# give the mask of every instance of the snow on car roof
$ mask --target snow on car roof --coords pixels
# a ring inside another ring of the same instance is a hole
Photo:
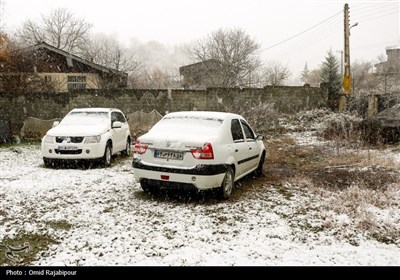
[[[112,110],[116,110],[118,109],[110,108],[78,108],[71,110],[74,112],[80,112],[78,111],[87,112],[108,112]]]
[[[241,116],[236,114],[224,112],[204,111],[182,111],[180,112],[175,112],[167,114],[165,117],[193,117],[206,118],[221,119],[223,120],[229,117],[239,118],[243,118]]]

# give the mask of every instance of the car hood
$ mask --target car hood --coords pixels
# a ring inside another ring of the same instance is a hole
[[[47,132],[47,135],[52,136],[92,136],[99,135],[103,134],[109,130],[107,124],[103,123],[104,124],[88,125],[76,125],[78,124],[71,125],[67,125],[59,124],[58,126],[54,127]]]

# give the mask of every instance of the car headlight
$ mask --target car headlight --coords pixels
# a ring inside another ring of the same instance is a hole
[[[54,143],[55,141],[55,136],[50,136],[46,135],[44,138],[44,142],[49,143]]]
[[[85,139],[84,143],[99,143],[101,139],[101,136],[87,136],[89,137],[85,137]]]

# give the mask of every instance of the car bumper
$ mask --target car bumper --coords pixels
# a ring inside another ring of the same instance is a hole
[[[203,190],[220,187],[224,178],[227,167],[225,164],[209,165],[198,165],[193,168],[187,169],[148,165],[143,163],[140,159],[133,159],[132,164],[135,178],[137,182],[141,182],[143,180],[148,180],[155,181],[162,186],[165,181],[165,186],[169,186],[174,183],[178,185],[192,185],[199,190]]]
[[[68,145],[67,147],[73,147],[73,150],[59,150],[60,144],[52,143],[42,143],[41,148],[41,153],[44,158],[53,159],[95,159],[100,158],[104,156],[105,148],[105,143],[101,143],[87,144],[81,143]]]

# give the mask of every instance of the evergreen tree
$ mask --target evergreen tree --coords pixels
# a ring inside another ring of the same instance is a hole
[[[305,84],[309,84],[309,76],[310,72],[308,68],[307,61],[306,63],[303,70],[301,74],[301,78],[300,78],[303,83]]]
[[[322,82],[327,84],[328,88],[328,98],[331,100],[336,99],[338,96],[339,92],[341,88],[341,79],[339,63],[337,59],[333,54],[332,50],[328,50],[328,55],[329,56],[325,57],[325,61],[322,63],[321,70],[321,80]]]

